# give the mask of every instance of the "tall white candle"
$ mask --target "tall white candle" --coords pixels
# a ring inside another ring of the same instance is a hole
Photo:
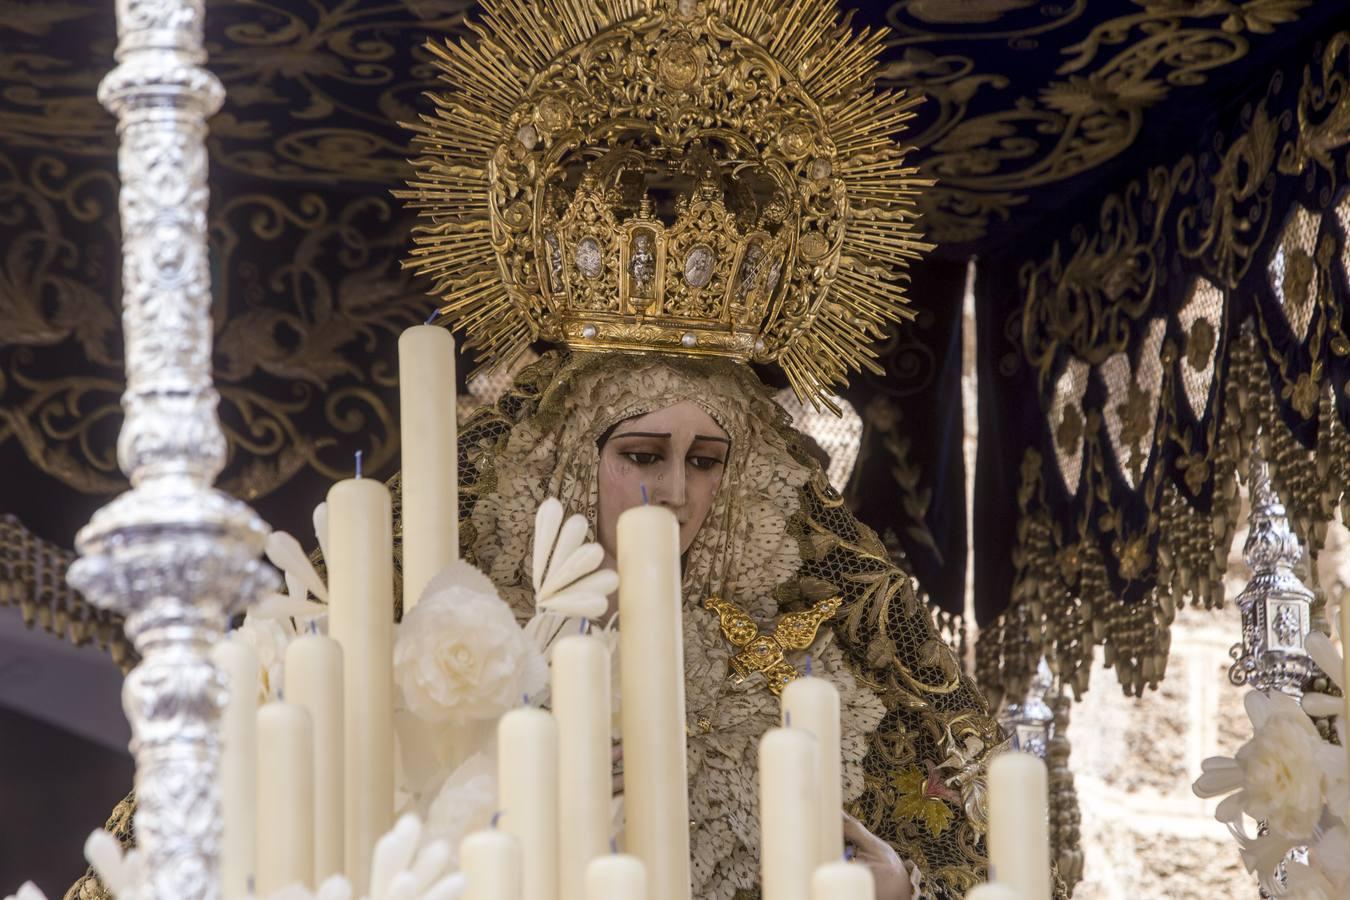
[[[1051,893],[1048,828],[1048,785],[1046,768],[1043,762],[1032,754],[1012,751],[1002,753],[988,766],[990,833],[988,839],[991,878],[1012,888],[1024,900],[1049,900]]]
[[[368,886],[371,856],[376,841],[392,827],[394,791],[392,533],[391,497],[384,485],[374,480],[358,478],[338,482],[329,492],[329,633],[342,647],[344,676],[345,860],[349,879],[360,892]]]
[[[518,839],[522,852],[524,900],[557,900],[559,808],[558,729],[552,714],[534,708],[520,708],[509,712],[501,718],[498,728],[498,828]]]
[[[627,850],[645,863],[650,900],[691,900],[685,719],[684,664],[679,552],[679,527],[675,515],[662,507],[642,506],[624,512],[617,522],[617,560],[619,579],[620,676]]]
[[[586,868],[584,883],[586,900],[646,900],[647,892],[645,867],[639,859],[631,855],[611,853],[594,858]]]
[[[782,690],[781,703],[784,723],[805,730],[817,739],[817,774],[820,791],[816,865],[836,864],[843,856],[843,822],[841,726],[839,692],[828,680],[815,677],[802,677],[791,682]]]
[[[832,862],[818,866],[812,875],[811,890],[811,900],[875,900],[875,882],[869,867],[860,863],[837,860]]]
[[[816,825],[820,820],[817,753],[817,740],[806,731],[796,728],[775,728],[766,732],[759,743],[759,775],[761,842],[761,881],[763,900],[808,900],[818,844]]]
[[[612,816],[611,667],[609,650],[597,636],[573,634],[558,641],[553,647],[551,668],[552,682],[552,706],[558,732],[559,807],[565,819],[559,828],[559,895],[562,900],[583,900],[589,862],[595,858],[608,855]]]
[[[428,581],[458,558],[457,439],[454,339],[446,328],[421,324],[405,330],[399,340],[400,435],[402,448],[403,610],[414,607]]]
[[[285,664],[287,700],[309,712],[314,730],[314,810],[315,832],[314,882],[318,885],[331,876],[344,873],[345,788],[343,710],[343,656],[339,644],[331,638],[316,634],[302,636],[291,642],[286,651]]]
[[[264,897],[294,884],[312,888],[314,884],[314,804],[313,727],[308,712],[293,704],[279,701],[265,704],[256,713],[258,763],[257,767],[256,894]]]
[[[1012,888],[1002,883],[991,882],[975,886],[966,896],[966,900],[1022,900],[1022,896]]]
[[[1350,596],[1343,593],[1339,613],[1339,629],[1342,648],[1342,681],[1345,709],[1345,722],[1350,723]],[[1334,811],[1341,816],[1346,822],[1350,824],[1350,810]]]
[[[212,648],[212,660],[221,671],[227,686],[228,698],[221,720],[222,740],[221,776],[222,839],[221,848],[222,897],[226,900],[239,900],[249,893],[249,881],[255,871],[256,772],[257,750],[255,725],[259,684],[259,661],[253,648],[237,637],[225,637]]]
[[[508,833],[494,829],[471,833],[462,840],[459,849],[460,869],[466,880],[462,900],[523,900],[522,860],[523,854],[519,841]]]

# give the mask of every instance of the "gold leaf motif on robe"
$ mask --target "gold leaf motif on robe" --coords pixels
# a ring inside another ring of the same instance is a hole
[[[899,794],[892,813],[897,819],[921,822],[933,837],[941,835],[951,823],[954,813],[940,795],[944,791],[951,793],[932,774],[926,775],[916,767],[912,766],[892,775],[892,785]]]

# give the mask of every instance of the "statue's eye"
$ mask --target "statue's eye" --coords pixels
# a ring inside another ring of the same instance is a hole
[[[629,451],[621,454],[626,458],[635,464],[641,466],[646,466],[654,464],[660,461],[660,455],[652,452],[634,451]]]
[[[688,462],[697,469],[704,470],[710,470],[722,465],[724,465],[724,460],[716,457],[706,456],[690,456]]]

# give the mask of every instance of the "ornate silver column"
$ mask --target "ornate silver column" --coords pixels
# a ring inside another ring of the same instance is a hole
[[[1303,554],[1299,542],[1289,526],[1286,511],[1272,485],[1269,466],[1260,453],[1260,437],[1254,438],[1250,472],[1250,498],[1249,533],[1244,546],[1244,556],[1254,574],[1236,600],[1242,617],[1243,639],[1230,650],[1235,662],[1228,672],[1231,683],[1259,690],[1280,690],[1300,697],[1314,668],[1306,649],[1306,639],[1311,626],[1311,609],[1314,596],[1294,572]]]
[[[133,488],[99,511],[76,538],[81,557],[70,569],[69,580],[95,604],[124,612],[125,630],[143,659],[125,681],[124,698],[137,765],[136,831],[148,878],[141,896],[161,900],[218,898],[219,800],[216,787],[217,725],[225,687],[207,655],[228,615],[254,598],[274,578],[259,560],[267,529],[249,508],[210,488],[225,460],[225,443],[216,415],[217,397],[211,377],[211,323],[206,211],[208,198],[205,119],[223,103],[220,81],[203,68],[203,0],[117,0],[118,64],[100,85],[99,100],[119,118],[124,327],[127,381],[118,456]]]
[[[1294,571],[1304,555],[1300,543],[1289,525],[1286,510],[1273,487],[1269,465],[1262,454],[1260,433],[1253,438],[1249,475],[1249,533],[1243,548],[1244,558],[1254,574],[1236,599],[1242,619],[1242,641],[1231,648],[1230,655],[1235,660],[1229,671],[1229,682],[1257,690],[1277,690],[1301,698],[1316,668],[1306,650],[1306,640],[1311,628],[1311,612],[1314,596]],[[1285,886],[1287,861],[1307,862],[1307,847],[1297,847],[1289,851],[1273,873],[1257,873],[1263,878],[1270,876],[1277,885]],[[1263,899],[1275,896],[1263,887],[1258,892]],[[1266,833],[1265,822],[1259,822],[1258,833]]]
[[[1041,657],[1036,673],[1030,681],[1026,695],[1018,701],[1009,702],[1004,705],[997,718],[1004,731],[1011,739],[1013,749],[1034,754],[1045,761],[1050,743],[1054,733],[1055,715],[1047,701],[1054,685],[1054,677],[1045,658]]]

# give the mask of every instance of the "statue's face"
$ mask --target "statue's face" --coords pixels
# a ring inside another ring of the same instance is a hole
[[[620,422],[601,446],[598,479],[599,540],[609,558],[615,558],[617,520],[621,513],[644,502],[644,486],[650,503],[670,508],[680,523],[681,553],[688,550],[712,507],[730,451],[730,438],[711,416],[691,402],[684,401],[667,408]]]

